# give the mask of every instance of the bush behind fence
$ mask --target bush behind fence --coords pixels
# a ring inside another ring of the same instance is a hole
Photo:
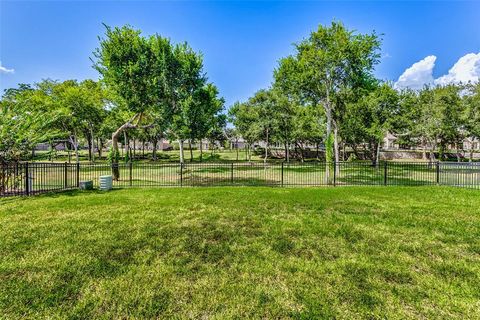
[[[341,186],[364,185],[398,185],[402,186],[435,185],[445,185],[480,189],[480,163],[452,162],[390,162],[384,161],[375,166],[365,162],[339,162],[335,163],[317,162],[295,163],[267,163],[249,162],[227,163],[130,163],[118,164],[121,178],[113,184],[115,188],[134,187],[238,186],[276,186],[280,187],[297,186]],[[97,188],[100,175],[110,175],[112,168],[110,164],[68,163],[15,163],[1,165],[0,176],[0,196],[30,195],[78,188],[80,181],[91,180]]]

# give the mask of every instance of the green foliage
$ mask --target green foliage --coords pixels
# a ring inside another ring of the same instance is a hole
[[[370,158],[375,164],[377,160],[377,149],[388,132],[392,132],[395,124],[399,108],[399,94],[387,83],[378,84],[365,90],[363,95],[357,101],[347,104],[346,111],[341,132],[342,136],[346,142],[354,147],[362,144],[368,147]]]
[[[464,97],[465,108],[463,117],[465,126],[467,133],[470,137],[475,138],[480,141],[480,82],[475,85],[469,85],[467,88],[468,92]]]
[[[168,70],[167,63],[172,49],[169,41],[157,35],[149,38],[142,37],[140,31],[127,26],[111,28],[106,26],[105,38],[100,38],[100,46],[94,52],[94,67],[101,74],[102,79],[117,96],[122,99],[129,110],[135,113],[145,112],[149,108],[159,105],[159,101],[167,94],[161,89],[165,87],[165,76]]]
[[[56,137],[60,136],[60,132],[56,130],[54,123],[58,120],[58,115],[53,110],[43,107],[49,103],[47,97],[41,92],[29,86],[21,85],[19,89],[13,89],[7,90],[0,102],[0,163],[4,163],[14,161],[20,161],[26,157],[38,143],[48,141]]]

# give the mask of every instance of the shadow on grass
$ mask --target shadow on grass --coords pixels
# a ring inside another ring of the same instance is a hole
[[[229,178],[220,177],[216,178],[210,177],[198,177],[188,177],[183,180],[183,186],[201,186],[205,187],[212,186],[281,186],[281,182],[277,180],[270,179],[248,178],[239,178],[235,177],[233,181]]]
[[[284,168],[284,172],[302,173],[307,172],[315,172],[324,173],[325,171],[325,165],[317,165],[319,166],[313,165],[307,165],[303,166],[303,165],[298,167],[285,165]]]

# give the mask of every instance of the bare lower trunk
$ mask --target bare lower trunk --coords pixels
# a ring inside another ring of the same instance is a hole
[[[183,140],[178,139],[180,140],[178,140],[179,145],[180,161],[180,163],[184,163],[184,155]]]
[[[422,139],[422,159],[425,160],[427,159],[426,150],[426,143],[424,139]]]
[[[88,151],[88,161],[92,162],[92,142],[91,137],[92,136],[86,135]]]
[[[77,139],[76,135],[72,135],[74,136],[70,136],[70,140],[74,148],[76,158],[76,162],[79,162],[79,155]]]
[[[200,162],[204,161],[203,160],[203,143],[202,138],[199,143],[200,155]]]
[[[378,167],[379,165],[380,149],[380,144],[378,141],[376,146],[375,163],[375,167]]]
[[[95,151],[94,153],[95,147],[95,141],[92,127],[90,127],[90,131],[91,145],[91,159],[94,163],[95,161]]]
[[[193,162],[193,157],[192,142],[190,138],[189,140],[188,144],[189,142],[190,156],[190,162]]]
[[[327,121],[326,126],[326,140],[324,141],[332,141],[328,139],[330,139],[332,132],[332,111],[330,107],[328,99],[327,98],[327,102],[325,106],[326,112]],[[326,155],[326,160],[327,164],[325,167],[325,180],[328,185],[330,182],[330,168],[328,162],[332,160],[329,155],[331,155],[331,150],[328,150],[329,146],[327,142],[325,151]]]
[[[265,150],[264,161],[264,165],[266,165],[268,154],[269,137],[269,133],[267,129],[266,136],[266,141]]]
[[[124,133],[124,147],[125,161],[129,156],[129,143],[126,131],[122,132]]]
[[[290,146],[288,142],[285,142],[285,161],[287,161],[287,163],[290,162]]]
[[[238,142],[237,140],[235,144],[236,154],[236,161],[240,160],[239,159],[239,153]]]
[[[430,144],[430,148],[429,165],[430,167],[433,166],[433,162],[436,160],[435,153],[436,145],[432,144]]]
[[[133,157],[132,155],[131,159],[135,159],[136,157],[136,140],[134,137],[133,142]]]
[[[336,124],[334,124],[334,163],[338,162],[339,160],[339,150],[338,133],[338,129]],[[336,174],[338,175],[339,167],[335,165]]]
[[[120,176],[118,164],[118,160],[119,150],[118,141],[121,134],[126,129],[131,127],[135,127],[133,123],[140,115],[141,114],[136,114],[127,122],[118,128],[112,135],[112,147],[114,155],[113,156],[111,160],[112,162],[112,175],[114,180],[119,180]]]
[[[157,145],[158,141],[155,139],[152,141],[153,145],[152,157],[155,162],[157,159]]]
[[[103,139],[99,138],[97,138],[97,144],[98,154],[99,158],[102,158],[102,154],[104,146],[104,142]]]

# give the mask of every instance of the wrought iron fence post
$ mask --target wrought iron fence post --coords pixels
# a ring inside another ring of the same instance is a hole
[[[180,163],[180,185],[182,188],[183,184],[183,163]]]
[[[333,185],[335,188],[336,184],[336,176],[337,166],[337,162],[335,161],[333,162],[334,166],[333,179]]]
[[[231,163],[231,183],[233,186],[234,178],[234,163]]]
[[[30,193],[29,179],[29,163],[27,162],[26,161],[24,170],[25,178],[25,193],[28,197]]]
[[[282,160],[281,167],[281,185],[283,188],[284,184],[284,163]]]
[[[384,184],[386,187],[387,183],[387,178],[388,168],[387,170],[388,162],[386,161],[384,161]]]
[[[80,186],[80,164],[78,161],[76,164],[76,183],[78,189]]]
[[[440,163],[438,160],[436,163],[436,184],[439,184],[440,182]]]
[[[68,173],[67,162],[65,162],[64,165],[64,189],[66,189],[68,185]]]
[[[131,159],[129,162],[129,185],[132,186],[132,175],[133,167]]]

